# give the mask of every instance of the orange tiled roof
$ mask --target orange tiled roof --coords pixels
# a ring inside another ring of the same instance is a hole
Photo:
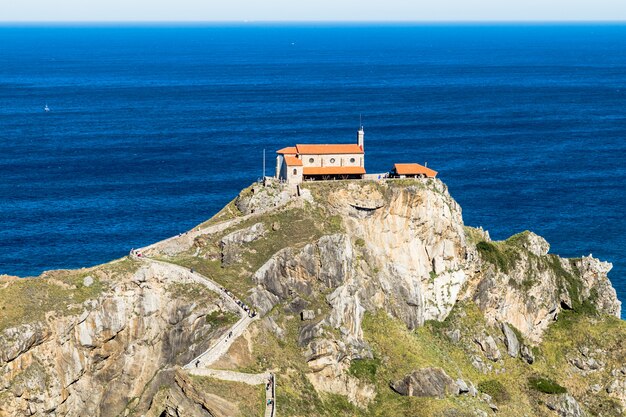
[[[285,147],[275,152],[278,154],[290,154],[294,155],[297,154],[297,151],[296,147]]]
[[[355,166],[346,166],[334,167],[328,166],[330,167],[303,167],[303,175],[344,175],[363,174],[367,173],[363,167]]]
[[[356,144],[297,144],[296,147],[298,154],[312,155],[327,154],[363,154],[364,152],[360,146]]]
[[[413,163],[395,163],[394,166],[396,173],[400,175],[416,175],[423,174],[428,177],[435,178],[438,172],[419,164]]]
[[[302,160],[294,156],[290,155],[286,155],[284,156],[287,166],[301,166],[303,165]]]

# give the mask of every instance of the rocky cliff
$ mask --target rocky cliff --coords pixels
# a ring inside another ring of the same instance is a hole
[[[184,364],[209,343],[212,337],[231,322],[232,318],[222,300],[183,275],[176,276],[154,264],[147,265],[127,260],[92,269],[77,271],[56,271],[37,278],[25,280],[5,280],[2,287],[4,309],[10,309],[14,301],[5,297],[12,291],[25,298],[36,291],[43,300],[43,306],[35,300],[22,299],[30,313],[40,313],[40,319],[4,329],[0,335],[0,416],[22,415],[117,416],[143,402],[148,404],[157,387],[153,381],[164,382],[159,373],[176,364]],[[98,287],[86,300],[76,304],[72,293],[87,287]],[[67,299],[51,300],[51,296],[60,287],[67,290]],[[57,303],[69,304],[68,308],[59,309]]]
[[[626,327],[619,318],[620,304],[607,276],[611,265],[591,257],[564,259],[550,253],[547,241],[528,231],[497,243],[485,231],[463,225],[461,209],[440,180],[409,180],[325,182],[305,184],[294,192],[275,183],[255,184],[208,222],[183,235],[145,249],[148,256],[192,268],[219,283],[258,310],[264,318],[245,332],[218,365],[224,369],[276,373],[278,412],[285,415],[487,415],[534,416],[621,415],[626,406],[626,349],[621,343]],[[173,276],[156,265],[127,260],[89,270],[56,272],[37,279],[45,286],[64,288],[62,294],[39,306],[40,313],[33,315],[22,309],[3,325],[1,339],[0,415],[119,415],[127,413],[173,416],[198,407],[187,415],[242,415],[252,394],[239,398],[213,381],[190,379],[175,369],[208,345],[228,324],[228,309],[215,294],[199,287],[183,275]],[[2,291],[26,298],[30,288],[20,280],[6,278]]]

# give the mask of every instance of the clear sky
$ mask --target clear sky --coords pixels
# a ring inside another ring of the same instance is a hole
[[[0,21],[207,21],[362,21],[488,21],[509,20],[553,21],[626,20],[626,0],[263,0],[64,0],[0,0]]]

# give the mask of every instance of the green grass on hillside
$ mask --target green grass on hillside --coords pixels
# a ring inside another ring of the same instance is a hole
[[[200,273],[214,280],[241,298],[245,298],[249,289],[255,285],[251,279],[252,274],[257,270],[277,252],[284,248],[291,247],[297,250],[307,244],[316,242],[322,236],[341,232],[343,229],[340,218],[336,216],[328,216],[322,209],[311,207],[303,208],[288,208],[253,217],[243,222],[214,235],[199,237],[197,243],[202,247],[200,256],[195,256],[195,246],[186,252],[171,258],[162,259],[196,270]],[[259,222],[263,222],[267,233],[259,239],[241,246],[241,261],[224,267],[221,261],[221,251],[220,242],[222,238],[232,232],[252,226]]]
[[[89,269],[49,271],[40,277],[0,281],[0,330],[26,323],[43,320],[46,313],[53,311],[61,315],[78,313],[81,304],[87,300],[96,298],[108,287],[108,281],[114,281],[124,275],[133,273],[139,267],[137,263],[128,259],[113,262]],[[83,286],[83,279],[87,276],[91,276],[95,282],[89,287]],[[105,277],[104,282],[100,277]]]
[[[375,382],[377,371],[380,366],[380,359],[375,358],[373,359],[356,359],[351,362],[349,370],[348,369],[349,374],[355,377],[360,380],[367,382]]]
[[[472,381],[479,390],[492,396],[499,408],[498,415],[512,417],[521,415],[534,416],[548,415],[545,406],[546,395],[568,391],[591,404],[590,411],[603,411],[605,415],[612,415],[605,410],[617,410],[617,403],[604,391],[588,397],[588,387],[594,383],[602,384],[602,372],[584,376],[574,370],[568,359],[579,354],[579,347],[586,346],[592,351],[601,348],[612,353],[604,374],[626,362],[626,350],[621,342],[626,338],[626,323],[616,318],[606,317],[599,318],[571,311],[563,312],[558,321],[551,326],[542,344],[535,348],[536,362],[531,366],[519,358],[512,358],[506,355],[506,348],[502,342],[500,328],[488,326],[478,308],[472,303],[459,303],[445,322],[428,322],[422,327],[412,332],[407,330],[404,324],[382,312],[366,315],[363,325],[365,337],[372,347],[376,359],[380,360],[374,377],[379,395],[371,408],[372,415],[406,415],[403,408],[408,403],[421,410],[423,416],[438,416],[453,410],[464,410],[472,407],[486,409],[481,401],[465,397],[448,397],[442,400],[428,399],[403,399],[388,389],[388,382],[397,380],[416,369],[432,366],[440,367],[453,378],[462,378],[466,381]],[[496,364],[486,360],[473,340],[481,331],[486,331],[495,337],[504,358]],[[472,356],[477,356],[493,366],[492,371],[484,374],[472,366]],[[461,330],[462,338],[458,344],[453,344],[445,334],[454,329]],[[388,410],[384,414],[376,410]]]
[[[225,381],[212,378],[192,375],[190,378],[195,389],[201,392],[211,393],[225,399],[238,407],[239,413],[234,417],[263,416],[265,408],[265,388],[262,384],[254,386],[239,382]]]
[[[476,247],[482,258],[487,262],[491,263],[499,270],[505,273],[507,273],[514,268],[516,263],[519,259],[519,252],[508,245],[504,242],[491,242],[481,241],[476,244]]]
[[[167,285],[167,291],[171,294],[172,298],[184,300],[190,302],[201,302],[207,304],[214,302],[219,298],[219,295],[214,292],[209,290],[206,286],[196,283],[187,283],[173,282]]]

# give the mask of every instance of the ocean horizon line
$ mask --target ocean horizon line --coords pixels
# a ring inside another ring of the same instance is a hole
[[[170,27],[212,27],[235,26],[365,26],[502,26],[621,26],[626,25],[626,20],[479,20],[303,20],[296,19],[290,20],[249,20],[243,19],[241,20],[69,20],[65,21],[59,20],[35,20],[31,21],[23,20],[0,20],[0,27],[30,27],[35,26],[40,27],[44,26],[51,27],[113,27],[120,26],[124,27],[135,26]]]

